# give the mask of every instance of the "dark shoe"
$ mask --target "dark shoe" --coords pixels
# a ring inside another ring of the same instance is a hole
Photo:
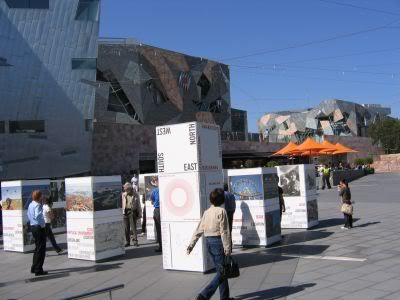
[[[162,249],[158,248],[154,250],[154,251],[158,253],[162,252]]]
[[[35,272],[32,268],[31,271],[32,274],[35,273]]]
[[[39,276],[48,275],[48,272],[46,271],[39,271],[41,272],[37,272],[36,271],[35,276]]]
[[[59,249],[55,252],[58,254],[62,254],[63,253],[63,249]]]
[[[130,243],[126,243],[125,246],[125,247],[129,247],[130,245]]]
[[[139,246],[138,241],[134,241],[133,244],[134,246],[138,247]]]
[[[206,300],[206,298],[200,294],[198,294],[195,298],[195,300]]]

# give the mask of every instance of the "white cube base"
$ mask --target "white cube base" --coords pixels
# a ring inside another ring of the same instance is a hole
[[[67,230],[68,258],[96,261],[105,259],[125,254],[124,243],[125,245],[123,218],[121,206],[121,180],[120,176],[105,176],[103,177],[91,177],[69,178],[65,180],[66,189],[67,213]]]
[[[163,269],[201,272],[206,272],[214,268],[214,266],[208,254],[204,238],[199,239],[196,245],[190,255],[187,254],[187,246],[189,245],[192,235],[198,224],[198,222],[162,222],[161,226],[162,236],[163,260]]]
[[[268,246],[281,240],[280,213],[279,207],[278,188],[276,176],[276,169],[272,168],[252,168],[248,169],[236,169],[228,170],[228,179],[230,191],[236,197],[236,210],[234,216],[232,230],[232,241],[234,245],[249,246]]]
[[[3,231],[3,248],[5,251],[26,252],[32,251],[35,247],[33,238],[31,232],[28,232],[28,226],[27,209],[31,200],[31,193],[35,190],[40,190],[45,198],[50,196],[50,180],[23,180],[21,181],[10,181],[1,183]]]

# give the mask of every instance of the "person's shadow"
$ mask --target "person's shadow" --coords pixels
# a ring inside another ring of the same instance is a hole
[[[315,283],[306,283],[308,284],[303,284],[295,286],[284,286],[253,292],[236,296],[235,297],[234,299],[239,300],[259,300],[276,299],[300,292],[306,289],[307,288],[312,287],[316,285]]]
[[[240,233],[242,237],[242,245],[245,246],[256,246],[260,245],[260,238],[255,226],[256,226],[256,224],[254,220],[250,210],[248,204],[244,202],[241,202],[240,208],[242,213],[242,225],[240,231]]]

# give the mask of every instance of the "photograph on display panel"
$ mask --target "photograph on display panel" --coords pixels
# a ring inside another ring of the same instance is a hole
[[[66,191],[66,203],[67,211],[93,211],[93,201],[91,185],[83,183],[84,184],[79,184],[69,185]]]
[[[279,167],[280,173],[279,180],[280,178],[280,186],[282,187],[284,196],[300,196],[300,183],[299,166],[293,166],[287,165],[289,166],[281,166]]]
[[[65,201],[65,182],[60,180],[56,180],[58,181],[51,181],[50,184],[50,195],[52,202],[59,202]]]
[[[44,198],[49,198],[50,196],[50,186],[46,184],[44,185],[23,185],[22,188],[22,201],[24,209],[27,210],[29,206],[29,205],[32,201],[32,192],[36,190],[38,190],[42,192],[42,196],[44,200]]]
[[[21,210],[22,208],[21,187],[22,186],[13,186],[9,187],[3,187],[2,190],[2,210]]]
[[[313,168],[306,168],[305,170],[305,174],[306,190],[311,191],[316,189],[316,178],[315,169]]]
[[[263,183],[264,195],[264,199],[269,199],[278,198],[278,176],[275,174],[263,174]]]
[[[121,200],[121,196],[122,188],[120,182],[94,182],[93,185],[93,193],[94,211],[99,211],[119,208],[122,205]]]
[[[318,219],[318,209],[317,200],[310,200],[312,201],[307,201],[307,216],[308,222],[317,221]]]
[[[53,228],[67,227],[66,226],[66,212],[65,208],[52,208],[53,218],[51,222],[52,229]]]
[[[119,248],[124,249],[124,236],[123,221],[117,221],[117,222],[98,224],[95,225],[95,241],[96,253],[115,249]]]
[[[263,193],[263,189],[262,176],[260,175],[241,175],[237,176],[229,176],[229,184],[230,190],[234,195],[236,200],[260,200],[264,197]]]
[[[279,210],[275,210],[275,211],[265,213],[266,231],[267,237],[271,237],[276,235],[280,235],[281,233],[281,227],[280,223],[281,219],[280,216],[280,212]]]

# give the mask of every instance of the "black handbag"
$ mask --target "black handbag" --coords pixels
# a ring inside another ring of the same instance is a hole
[[[240,273],[239,266],[235,260],[230,256],[225,256],[224,263],[224,268],[223,273],[222,275],[226,278],[235,278],[240,276]]]

